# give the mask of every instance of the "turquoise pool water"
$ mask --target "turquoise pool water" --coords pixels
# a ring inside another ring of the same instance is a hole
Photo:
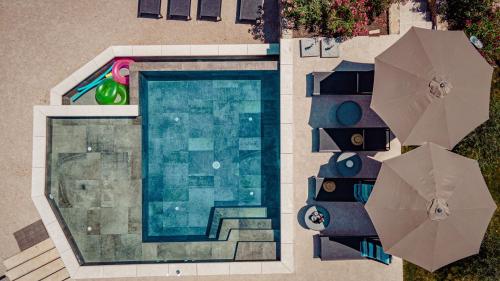
[[[273,229],[279,229],[279,188],[280,184],[279,159],[280,130],[279,123],[279,71],[169,71],[165,72],[141,72],[139,80],[140,90],[140,106],[143,130],[142,138],[143,212],[143,242],[179,241],[201,241],[215,239],[220,218],[225,211],[225,218],[264,218],[272,221]]]

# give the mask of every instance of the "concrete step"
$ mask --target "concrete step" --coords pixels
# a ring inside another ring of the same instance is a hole
[[[276,231],[271,229],[231,229],[230,233],[229,234],[228,241],[236,241],[240,242],[245,241],[271,241],[271,242],[275,240]]]
[[[41,267],[59,258],[59,254],[55,248],[52,249],[25,262],[7,271],[6,276],[11,280],[15,280]]]
[[[218,240],[227,240],[229,233],[231,229],[272,229],[272,220],[268,218],[247,218],[237,219],[223,218],[221,222],[219,231]]]
[[[158,258],[165,261],[185,261],[187,256],[188,261],[224,260],[228,261],[233,260],[237,242],[235,241],[198,241],[194,242],[184,242],[180,243],[174,242],[167,242],[158,244]]]
[[[264,260],[277,260],[277,242],[238,242],[236,250],[235,259],[237,261]]]
[[[214,210],[210,227],[208,234],[210,238],[216,238],[219,229],[219,225],[223,218],[267,218],[267,207],[215,207]]]
[[[37,280],[41,280],[60,270],[64,268],[64,264],[62,260],[59,258],[55,260],[29,273],[23,276],[18,279],[15,280],[17,281],[26,281]]]
[[[5,260],[3,263],[7,270],[9,270],[21,264],[54,248],[55,247],[53,243],[50,239],[47,239]]]

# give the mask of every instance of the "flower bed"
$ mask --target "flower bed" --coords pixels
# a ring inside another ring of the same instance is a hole
[[[379,29],[381,34],[387,34],[388,19],[387,15],[387,11],[389,0],[281,0],[281,13],[283,28],[294,29],[294,37],[300,37],[323,36],[346,38],[363,35],[368,35],[369,30]]]

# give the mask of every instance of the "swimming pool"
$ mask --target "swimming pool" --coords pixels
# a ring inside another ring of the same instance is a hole
[[[200,241],[219,240],[256,241],[279,241],[279,236],[275,230],[279,229],[280,168],[279,71],[145,71],[139,73],[140,113],[142,117],[142,209],[142,234],[144,242]],[[243,229],[255,229],[255,231],[247,231],[242,235]]]

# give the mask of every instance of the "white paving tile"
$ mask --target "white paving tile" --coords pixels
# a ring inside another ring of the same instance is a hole
[[[261,274],[262,272],[262,263],[260,262],[231,262],[230,265],[230,273],[231,275],[244,274]]]
[[[294,228],[295,220],[296,216],[292,213],[283,213],[279,216],[281,217],[281,222],[280,220],[281,225],[281,229],[280,233],[281,237],[281,243],[293,243],[294,241]]]
[[[292,124],[293,122],[293,95],[280,95],[280,123],[285,124]]]
[[[114,116],[133,117],[138,116],[139,110],[137,105],[109,105],[105,106],[99,105],[79,105],[77,106],[39,106],[37,107],[41,112],[47,116],[51,117],[51,116],[55,117],[68,116],[74,117],[81,116]]]
[[[45,167],[46,165],[46,137],[33,137],[33,141],[32,160],[32,167],[41,168]]]
[[[281,190],[280,194],[281,200],[280,198],[281,206],[281,213],[284,214],[292,214],[294,211],[294,195],[293,184],[287,183],[282,183],[281,186]]]
[[[281,153],[280,155],[281,163],[281,167],[280,171],[281,177],[281,182],[284,183],[293,183],[293,154],[285,154]]]
[[[33,198],[41,196],[44,196],[45,190],[45,179],[46,169],[44,168],[32,168],[32,182],[31,197]]]
[[[226,44],[224,45],[219,45],[219,55],[222,56],[237,56],[241,55],[242,56],[246,56],[248,53],[248,45],[246,44]]]
[[[103,266],[103,276],[111,278],[114,277],[136,277],[137,275],[137,265],[129,264],[131,265],[107,265]]]
[[[280,149],[281,153],[290,154],[294,153],[293,152],[293,124],[280,124],[280,144],[281,142]]]
[[[294,244],[287,244],[283,242],[281,244],[281,261],[292,273],[294,270]]]
[[[191,52],[191,56],[216,56],[218,55],[219,45],[191,45],[190,48]]]
[[[65,94],[77,85],[81,80],[79,81],[75,80],[73,76],[69,75],[71,76],[69,76],[54,87],[51,90],[51,101],[52,99],[52,95],[54,95],[54,102],[56,102],[55,100],[55,96],[62,96]],[[62,99],[61,102],[62,104]]]
[[[60,89],[56,88],[52,88],[50,92],[50,105],[62,105],[62,96],[65,92]]]
[[[293,63],[293,39],[281,39],[280,42],[280,64],[285,65],[292,65]]]
[[[248,44],[248,55],[264,56],[265,55],[278,55],[279,53],[279,44]]]
[[[47,225],[45,225],[47,231],[50,237],[57,249],[59,253],[62,253],[66,251],[71,249],[71,248],[68,242],[58,221],[55,221]]]
[[[280,65],[280,87],[281,89],[280,94],[283,95],[293,95],[293,65]]]
[[[42,196],[38,197],[32,198],[32,200],[43,222],[46,226],[53,222],[56,222],[57,220],[45,196]]]
[[[161,56],[162,54],[162,46],[160,45],[133,45],[132,50],[133,56],[141,57],[156,56]]]
[[[36,105],[33,109],[33,137],[45,137],[47,129],[46,125],[47,121],[45,114],[44,114],[39,110],[37,106]]]
[[[183,263],[179,264],[169,264],[169,276],[190,276],[197,275],[197,268],[196,264],[192,263]]]
[[[204,275],[228,275],[229,273],[229,263],[222,262],[220,263],[198,263],[197,266],[197,274],[201,276]]]
[[[132,46],[128,46],[124,45],[126,46],[113,46],[113,52],[115,57],[128,57],[133,56],[133,51]]]
[[[190,45],[163,45],[162,48],[162,56],[190,56],[191,52],[190,47]]]
[[[114,57],[113,47],[109,47],[103,51],[93,59],[94,62],[98,67],[102,67],[103,66],[113,59]]]
[[[159,276],[169,276],[169,265],[167,264],[141,264],[137,265],[137,275],[138,277]]]
[[[276,261],[272,262],[262,262],[262,274],[282,274],[291,273],[290,269],[289,269],[280,261]]]
[[[80,266],[77,271],[74,277],[72,278],[77,279],[83,279],[102,278],[103,276],[103,266]]]
[[[60,252],[60,256],[68,272],[72,278],[75,278],[76,274],[79,269],[80,266],[72,250],[68,250],[61,253]]]
[[[87,63],[81,67],[72,74],[71,75],[72,79],[78,83],[80,83],[88,77],[92,75],[93,73],[99,69],[99,66],[92,60]]]

